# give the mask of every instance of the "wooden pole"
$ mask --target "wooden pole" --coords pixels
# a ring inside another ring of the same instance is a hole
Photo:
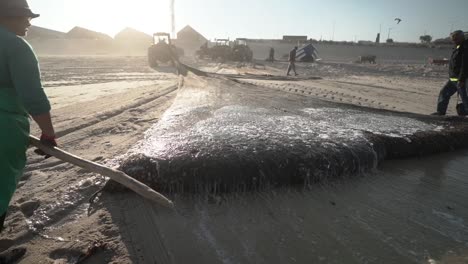
[[[56,147],[50,147],[42,144],[38,138],[30,136],[30,141],[32,145],[40,149],[46,153],[55,157],[61,160],[98,174],[109,177],[115,181],[127,187],[142,196],[152,201],[169,208],[173,208],[174,206],[173,202],[159,193],[149,187],[126,174],[120,171],[106,167],[94,162],[87,160],[66,152]]]

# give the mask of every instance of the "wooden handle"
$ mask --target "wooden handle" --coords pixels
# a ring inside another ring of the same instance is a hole
[[[126,174],[120,171],[106,167],[94,162],[87,160],[66,152],[56,147],[50,147],[41,143],[39,139],[33,136],[30,136],[30,141],[32,145],[40,149],[46,153],[55,157],[61,160],[98,174],[109,177],[115,181],[127,187],[143,197],[169,208],[173,208],[174,206],[173,202],[161,194],[155,191],[149,187]]]

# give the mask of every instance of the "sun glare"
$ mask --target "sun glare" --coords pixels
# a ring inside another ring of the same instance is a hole
[[[104,0],[96,1],[90,0],[80,1],[80,4],[74,6],[74,10],[81,14],[86,14],[86,24],[80,26],[88,27],[111,35],[114,35],[123,29],[129,27],[148,33],[160,31],[169,32],[171,28],[170,23],[170,0],[135,0],[131,1],[115,0]],[[84,2],[90,3],[85,5]]]

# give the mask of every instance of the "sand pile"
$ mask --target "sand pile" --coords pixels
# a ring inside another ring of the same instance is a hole
[[[111,37],[105,34],[98,32],[79,27],[75,27],[72,29],[66,34],[67,38],[72,39],[84,39],[103,40],[112,41]]]
[[[114,38],[114,42],[116,50],[127,55],[138,54],[146,55],[147,49],[152,45],[153,41],[153,37],[145,33],[136,30],[131,28],[125,28],[125,29],[116,34]]]
[[[35,39],[47,40],[48,39],[62,39],[66,37],[66,33],[36,26],[31,26],[28,31],[26,38],[29,41]]]

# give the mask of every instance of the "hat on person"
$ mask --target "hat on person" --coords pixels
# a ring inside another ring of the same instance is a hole
[[[457,36],[464,36],[464,32],[461,30],[457,30],[453,32],[449,35],[452,37]]]
[[[0,0],[0,17],[25,17],[36,18],[40,16],[41,15],[37,14],[33,13],[29,6],[27,2],[27,0]]]

